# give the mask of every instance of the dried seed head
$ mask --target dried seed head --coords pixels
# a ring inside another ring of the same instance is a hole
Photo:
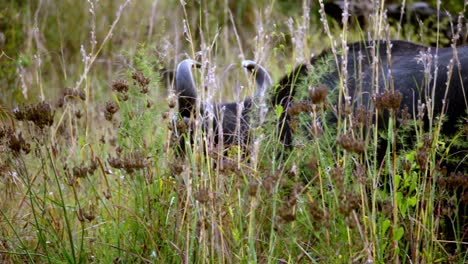
[[[150,91],[149,90],[148,86],[142,86],[140,92],[140,93],[145,94],[146,94]]]
[[[171,96],[168,100],[168,104],[169,108],[173,109],[174,108],[176,107],[176,101],[175,97]]]
[[[92,158],[94,159],[91,159],[91,162],[89,166],[88,167],[88,172],[89,174],[93,174],[96,169],[97,169],[98,165],[97,159],[96,158]]]
[[[416,161],[418,165],[419,165],[421,170],[425,170],[427,166],[426,167],[429,155],[429,154],[427,150],[423,148],[420,148],[416,153]]]
[[[76,213],[77,213],[78,220],[81,222],[84,222],[85,221],[84,214],[84,210],[82,208],[78,208]]]
[[[365,107],[361,105],[358,109],[357,107],[356,113],[354,117],[356,122],[362,124],[366,124],[368,120],[368,117],[371,116]]]
[[[179,175],[183,172],[184,168],[184,166],[179,162],[175,162],[173,163],[169,163],[169,168],[171,172],[175,175]]]
[[[111,101],[107,101],[109,102],[106,102],[105,112],[104,112],[106,120],[111,121],[113,117],[113,116],[119,109],[119,107],[116,102]]]
[[[140,170],[146,168],[149,164],[149,162],[143,152],[144,151],[137,150],[132,152],[125,154],[123,158],[119,155],[115,158],[111,157],[108,158],[108,162],[111,167],[118,169],[122,169],[126,171],[128,173],[132,173],[138,170]]]
[[[12,133],[6,136],[8,136],[8,147],[12,150],[13,154],[18,155],[22,151],[26,154],[30,153],[31,148],[30,144],[23,138],[22,133],[20,131],[17,137],[14,133]]]
[[[266,177],[262,180],[262,185],[264,188],[267,194],[271,194],[274,189],[275,186],[279,177],[279,175],[270,175]]]
[[[67,88],[59,98],[58,97],[57,103],[57,107],[63,107],[63,106],[68,99],[79,99],[83,101],[86,100],[86,95],[84,91],[76,89]]]
[[[283,207],[279,212],[280,217],[286,222],[291,222],[295,220],[296,219],[296,215],[292,208],[288,207]]]
[[[168,111],[166,111],[162,113],[162,117],[165,121],[166,120],[169,118],[170,114]]]
[[[40,103],[27,106],[24,110],[20,110],[18,107],[13,110],[14,115],[17,120],[24,120],[33,122],[36,126],[42,129],[46,126],[51,126],[53,123],[53,117],[55,113],[49,103],[45,101],[38,102]]]
[[[353,152],[359,154],[363,153],[365,149],[365,146],[363,141],[356,140],[354,139],[350,136],[343,134],[337,140],[337,144],[339,145],[347,151],[349,152]]]
[[[254,196],[256,196],[258,188],[258,184],[255,182],[251,181],[250,183],[249,181],[249,195],[253,197]]]
[[[79,166],[77,166],[73,167],[72,172],[73,172],[73,176],[77,178],[83,178],[87,176],[88,175],[88,171],[87,167],[82,164]]]
[[[311,201],[310,201],[306,204],[308,205],[309,213],[313,222],[321,222],[324,216],[323,214],[323,210],[320,207],[319,203],[315,200]]]
[[[66,164],[64,167],[64,171],[67,179],[67,185],[71,186],[73,186],[71,187],[76,186],[77,182],[78,184],[77,178],[78,177],[76,177],[72,174],[71,174],[67,168]]]
[[[86,95],[84,91],[75,89],[67,88],[64,92],[63,96],[65,97],[78,98],[84,101],[86,99]]]
[[[108,160],[109,165],[113,168],[119,169],[123,168],[123,161],[118,157],[112,158],[114,157],[109,157]]]
[[[117,80],[113,82],[112,86],[112,90],[121,93],[127,93],[129,89],[129,86],[126,80]]]
[[[92,204],[89,206],[89,210],[86,212],[84,212],[84,216],[88,222],[89,222],[93,221],[96,217],[95,207],[94,204]]]
[[[468,175],[466,175],[461,172],[451,172],[449,176],[445,178],[440,178],[439,183],[451,190],[459,188],[460,189],[468,190]]]
[[[304,112],[310,112],[313,110],[313,106],[310,102],[306,101],[302,101],[300,102],[296,102],[291,105],[288,109],[288,115],[292,116],[296,116]]]
[[[377,109],[385,109],[392,110],[396,111],[399,107],[402,99],[402,94],[398,91],[393,91],[385,90],[383,93],[372,96],[375,103]]]
[[[206,186],[205,188],[200,188],[195,194],[195,199],[199,202],[203,204],[207,203],[209,199],[209,190]]]
[[[315,87],[309,88],[309,95],[310,99],[313,104],[320,104],[325,102],[327,98],[328,93],[328,89],[326,85],[322,84],[321,84],[317,87]]]
[[[76,118],[79,119],[83,116],[83,113],[79,110],[78,109],[75,113]]]
[[[25,119],[25,113],[17,107],[16,106],[13,110],[13,114],[15,118],[16,119],[20,121],[21,121]]]
[[[353,172],[353,175],[357,180],[360,184],[365,185],[367,181],[368,177],[367,176],[367,171],[365,166],[361,164],[357,164]]]
[[[4,139],[2,138],[7,138],[12,134],[14,134],[14,132],[12,128],[8,127],[0,126],[0,140]]]
[[[316,173],[319,166],[319,160],[313,157],[311,158],[305,163],[305,167],[308,169],[314,174]]]
[[[151,108],[154,103],[149,99],[147,99],[147,103],[146,106],[147,108]]]
[[[401,111],[400,116],[400,118],[398,120],[402,125],[403,126],[409,125],[408,124],[411,119],[411,115],[409,111],[409,109],[407,105],[405,105]]]
[[[143,73],[141,71],[137,71],[132,74],[132,79],[139,84],[139,86],[143,88],[148,86],[150,79],[145,77]]]
[[[130,98],[129,97],[128,93],[119,93],[119,94],[118,98],[122,101],[126,101]]]

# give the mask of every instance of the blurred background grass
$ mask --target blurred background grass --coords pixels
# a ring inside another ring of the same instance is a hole
[[[141,0],[130,2],[117,25],[109,42],[105,44],[89,74],[93,100],[98,100],[107,93],[110,80],[119,75],[126,66],[126,57],[134,55],[140,45],[151,48],[149,55],[158,67],[172,69],[186,54],[193,56],[202,42],[201,35],[208,42],[215,40],[212,51],[215,56],[213,63],[219,63],[220,67],[239,61],[241,56],[252,58],[259,49],[257,45],[259,31],[269,38],[267,44],[275,53],[262,55],[269,64],[272,72],[285,72],[284,65],[294,64],[297,58],[308,58],[312,52],[318,52],[328,47],[327,41],[323,41],[323,27],[319,19],[318,11],[319,7],[318,1],[249,1],[245,0],[233,1],[222,0],[210,1],[187,1],[184,6],[178,1],[162,1]],[[21,0],[5,0],[0,2],[0,47],[2,54],[0,58],[0,80],[1,104],[10,107],[14,105],[37,100],[41,84],[47,96],[53,98],[67,87],[73,87],[83,70],[83,60],[82,47],[87,54],[92,52],[92,31],[99,46],[107,34],[119,8],[123,1]],[[310,6],[310,20],[303,32],[305,50],[296,51],[291,39],[295,37],[287,25],[291,23],[300,24],[304,16],[303,5]],[[463,0],[450,0],[441,2],[441,9],[449,11],[455,16],[463,7]],[[417,25],[406,25],[414,34],[394,37],[405,39],[410,38],[419,42]],[[186,19],[192,33],[193,45],[187,42],[184,33],[184,21]],[[431,43],[434,37],[434,28],[428,28],[422,42]],[[336,21],[331,20],[334,32],[339,34],[339,27]],[[359,31],[355,30],[356,35],[350,34],[350,40],[360,39]],[[427,1],[434,9],[437,2],[433,1]],[[386,4],[402,4],[397,1],[387,1]],[[406,1],[406,5],[409,6],[416,1]],[[187,14],[185,19],[184,8]]]

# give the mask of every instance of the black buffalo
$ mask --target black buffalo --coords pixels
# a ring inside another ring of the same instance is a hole
[[[269,74],[262,66],[251,60],[244,60],[241,65],[249,74],[255,78],[257,89],[253,97],[249,97],[242,101],[236,102],[230,102],[215,104],[210,104],[206,102],[200,102],[199,115],[196,108],[198,99],[197,88],[192,73],[194,67],[201,67],[201,63],[188,59],[178,64],[175,78],[176,94],[177,92],[179,114],[182,119],[189,123],[200,118],[204,133],[208,131],[211,122],[214,145],[221,145],[223,148],[228,146],[237,145],[245,149],[249,144],[251,127],[261,125],[266,107],[264,101],[265,94],[267,93],[267,89],[271,87],[271,78]],[[182,152],[185,152],[185,142],[187,136],[193,144],[193,131],[188,132],[179,134],[179,145]],[[212,122],[209,121],[209,112],[212,112]]]
[[[377,41],[374,46],[371,42],[359,42],[348,45],[347,71],[348,75],[347,85],[351,102],[356,106],[362,105],[368,109],[375,91],[375,78],[372,52],[379,58],[378,67],[378,88],[380,92],[387,89],[398,91],[402,96],[400,108],[406,106],[411,110],[417,106],[418,100],[426,104],[426,96],[430,97],[433,102],[434,116],[444,112],[448,117],[442,128],[444,134],[453,134],[457,129],[457,120],[466,115],[468,104],[468,46],[458,47],[455,53],[453,48],[440,48],[428,47],[404,41],[393,41],[389,44],[385,41]],[[287,111],[298,89],[307,89],[307,80],[317,64],[321,64],[328,59],[327,67],[332,67],[326,73],[319,77],[319,81],[337,93],[339,81],[343,76],[340,67],[342,60],[338,54],[339,63],[335,62],[331,53],[327,51],[312,59],[310,65],[304,64],[299,65],[291,72],[278,81],[272,99],[273,105],[282,105],[284,110],[279,124],[281,141],[288,147],[292,142],[292,132],[288,122],[290,118]],[[391,57],[386,53],[389,46]],[[433,86],[435,91],[432,96]],[[445,110],[443,108],[445,98]]]
[[[389,94],[400,94],[400,103],[392,110],[383,110],[384,115],[380,116],[379,126],[388,119],[388,111],[398,111],[407,106],[411,113],[418,114],[418,109],[423,103],[432,105],[434,117],[444,114],[446,118],[441,129],[441,133],[447,136],[452,136],[459,132],[462,126],[465,132],[458,140],[464,141],[466,147],[468,96],[468,46],[453,48],[442,48],[438,49],[403,41],[393,41],[388,44],[385,40],[375,42],[359,42],[348,45],[348,57],[346,67],[348,75],[346,81],[349,94],[348,101],[351,105],[350,109],[355,110],[359,107],[373,111],[377,96],[384,91],[395,90]],[[310,60],[310,65],[304,64],[300,65],[278,81],[272,99],[273,105],[282,105],[283,111],[278,125],[279,137],[285,148],[291,148],[293,141],[293,130],[290,123],[292,119],[289,110],[295,106],[294,97],[300,97],[301,93],[311,85],[311,75],[316,82],[325,84],[330,95],[339,95],[340,80],[344,78],[341,68],[342,60],[339,54],[337,63],[332,53],[328,51]],[[458,155],[455,166],[447,165],[447,171],[453,171],[445,177],[439,177],[437,188],[457,195],[459,204],[457,219],[460,230],[454,231],[450,224],[449,218],[445,217],[446,225],[442,231],[445,235],[444,239],[453,240],[457,237],[466,243],[468,239],[468,167],[467,148],[459,147],[450,150]],[[453,201],[442,201],[437,209],[453,206]],[[385,151],[381,142],[378,151],[378,160],[382,160]],[[429,120],[426,106],[424,121],[427,129],[429,124]],[[327,122],[336,121],[338,117],[327,118]],[[379,58],[378,63],[373,65],[375,56]],[[378,71],[378,81],[374,81],[376,76]],[[377,86],[380,93],[375,93]],[[390,51],[391,56],[388,55],[388,47]],[[323,71],[322,75],[316,72]],[[466,245],[461,248],[466,249]]]

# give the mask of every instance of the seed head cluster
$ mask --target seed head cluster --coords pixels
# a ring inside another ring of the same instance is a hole
[[[405,105],[401,111],[400,114],[400,118],[398,120],[402,126],[404,126],[408,125],[411,119],[411,114],[407,105]]]
[[[364,125],[368,123],[369,119],[372,115],[365,107],[361,105],[361,106],[357,108],[355,113],[354,118],[355,123]]]
[[[112,86],[112,90],[119,93],[127,93],[129,89],[128,81],[121,79],[113,82]]]
[[[339,145],[347,151],[349,152],[353,152],[359,154],[363,153],[365,149],[364,141],[353,139],[351,136],[344,134],[337,138],[337,144]]]
[[[402,94],[398,91],[393,91],[385,90],[383,93],[374,95],[373,98],[375,105],[377,109],[386,109],[395,111],[399,108],[402,98]]]
[[[313,104],[320,104],[326,102],[328,91],[329,90],[327,86],[323,84],[321,84],[317,87],[315,87],[309,88],[309,95],[310,99]]]
[[[121,158],[121,154],[118,153],[116,158],[110,157],[108,158],[108,162],[110,166],[117,169],[121,169],[125,170],[129,174],[142,169],[146,168],[149,164],[149,162],[144,154],[142,150],[139,150],[128,153],[122,157]]]
[[[453,189],[459,188],[468,191],[468,175],[466,175],[461,172],[451,172],[449,176],[448,177],[440,178],[438,181],[439,185],[444,188],[448,188]]]
[[[145,94],[148,93],[148,86],[150,82],[150,80],[149,78],[144,76],[144,74],[140,71],[135,71],[132,75],[132,79],[139,85],[141,89],[140,92]]]
[[[106,104],[104,113],[105,117],[106,120],[110,121],[113,119],[113,115],[119,110],[119,107],[117,103],[113,101],[107,101]]]
[[[82,208],[80,207],[77,211],[77,216],[79,221],[84,222],[84,221],[91,222],[96,218],[96,211],[94,203],[93,205],[92,203],[89,207],[88,211],[86,211]]]
[[[86,99],[86,95],[85,95],[84,91],[75,89],[67,88],[62,95],[58,98],[57,103],[57,107],[62,108],[65,103],[68,99],[79,99],[83,101]]]
[[[31,149],[31,145],[23,138],[22,132],[19,132],[18,135],[14,135],[16,134],[12,132],[7,135],[8,141],[8,146],[12,152],[16,155],[20,154],[21,150],[22,151],[26,154],[28,154],[29,153]]]
[[[38,102],[39,103],[27,106],[23,109],[15,108],[13,112],[16,119],[20,121],[30,121],[34,123],[38,127],[42,129],[47,126],[51,126],[53,123],[53,119],[55,112],[49,103],[45,101]]]
[[[429,135],[425,135],[423,138],[423,145],[417,150],[416,155],[416,161],[419,166],[420,166],[421,170],[426,170],[427,166],[428,156],[429,158],[431,147],[432,149],[432,140],[433,140]]]
[[[92,175],[97,168],[98,164],[96,160],[94,159],[92,159],[90,164],[87,166],[83,164],[79,165],[81,166],[76,166],[72,168],[72,172],[74,177],[80,178],[84,178],[88,176],[88,175]]]
[[[299,101],[301,102],[296,102],[291,105],[288,109],[288,115],[293,116],[291,117],[297,116],[302,113],[305,112],[310,112],[313,110],[313,106],[311,102],[307,101]]]

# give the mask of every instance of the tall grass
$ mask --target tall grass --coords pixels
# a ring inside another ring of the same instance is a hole
[[[368,29],[356,28],[345,7],[343,29],[326,19],[322,1],[305,1],[299,6],[283,1],[208,1],[194,2],[128,1],[44,1],[9,2],[9,11],[24,10],[17,26],[26,42],[18,47],[19,57],[8,56],[8,64],[15,60],[17,91],[2,99],[0,135],[0,256],[1,263],[87,263],[258,263],[402,263],[466,262],[468,258],[466,237],[447,237],[439,226],[452,227],[458,235],[465,228],[459,221],[460,189],[449,188],[458,179],[466,179],[466,175],[444,175],[437,166],[440,155],[454,144],[466,145],[466,127],[452,140],[440,135],[441,121],[430,115],[431,127],[426,132],[417,109],[410,109],[413,118],[407,118],[401,113],[393,112],[385,125],[368,113],[383,110],[373,104],[367,112],[341,101],[348,94],[346,64],[347,57],[346,43],[364,38],[374,40],[399,38],[398,34],[388,23],[382,2],[374,0]],[[325,99],[308,111],[298,113],[294,149],[285,152],[277,137],[281,109],[270,106],[266,124],[253,130],[251,144],[247,149],[236,146],[215,146],[213,131],[206,131],[198,118],[191,124],[178,120],[174,91],[163,80],[179,61],[188,58],[198,59],[203,65],[200,71],[194,70],[200,102],[241,101],[255,92],[254,82],[240,68],[241,59],[253,59],[265,66],[276,80],[315,53],[330,47],[332,51],[326,61],[317,64],[296,98],[298,102],[307,100],[309,86],[320,87],[321,75],[326,74],[330,63],[341,70],[340,84]],[[186,129],[194,129],[193,144],[186,144],[186,155],[176,154],[177,136]],[[379,82],[379,51],[374,47],[369,51],[375,66],[375,83]],[[383,164],[378,158],[378,145],[384,137],[387,142]],[[397,143],[412,134],[417,135],[414,144],[397,147]],[[337,124],[326,122],[332,106],[337,106]],[[402,128],[396,129],[396,123],[406,123]]]

